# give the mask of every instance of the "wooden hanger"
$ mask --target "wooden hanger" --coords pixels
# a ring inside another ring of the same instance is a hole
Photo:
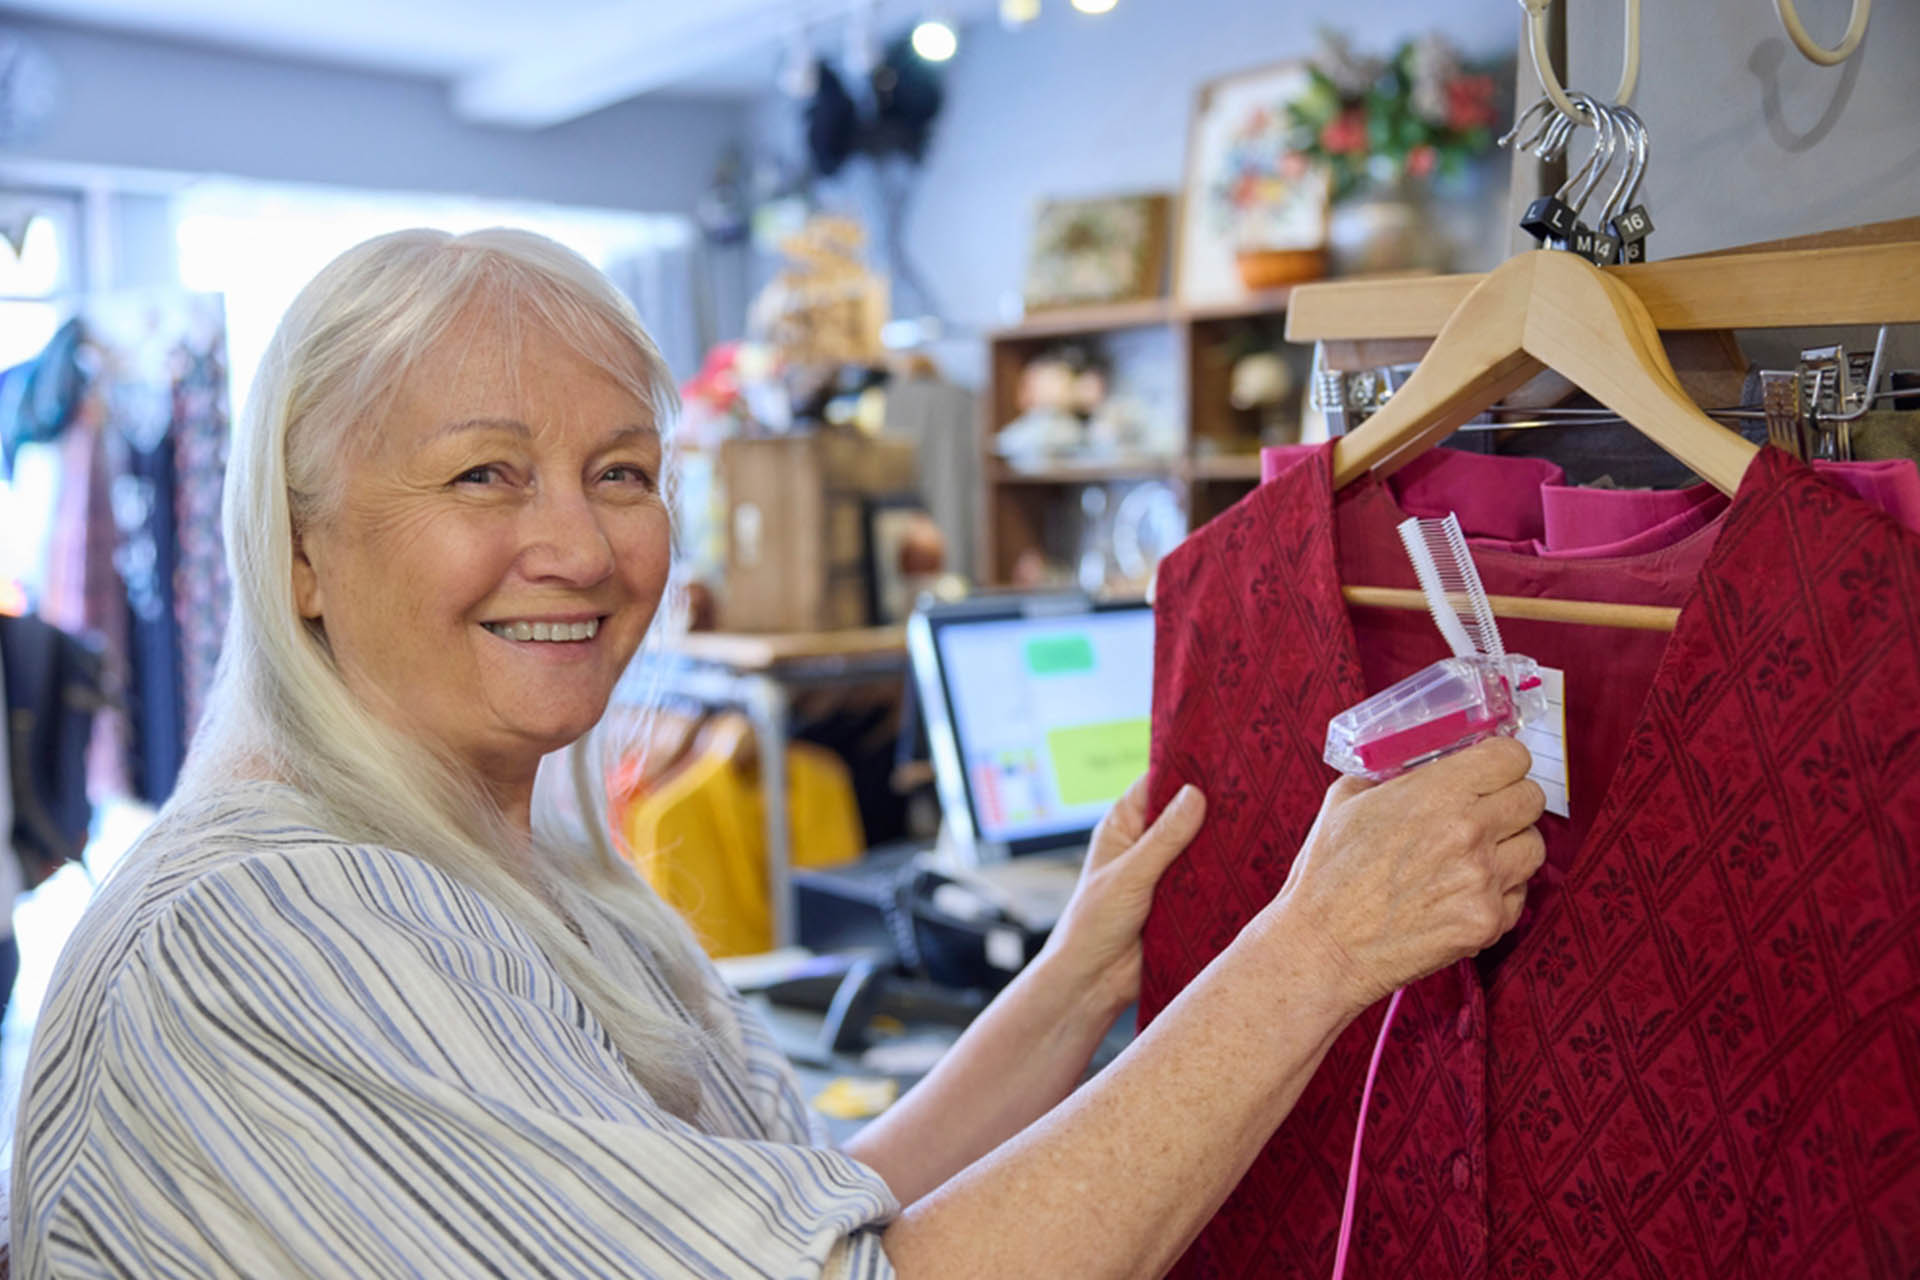
[[[1391,474],[1547,367],[1563,375],[1724,493],[1732,494],[1758,447],[1706,416],[1680,389],[1647,309],[1628,288],[1570,252],[1539,251],[1520,254],[1484,277],[1454,311],[1416,371],[1377,414],[1334,445],[1333,484],[1338,489],[1369,472]],[[1671,631],[1678,610],[1599,603],[1493,597],[1495,615]],[[1421,591],[1351,587],[1342,591],[1350,603],[1423,610],[1427,603]]]

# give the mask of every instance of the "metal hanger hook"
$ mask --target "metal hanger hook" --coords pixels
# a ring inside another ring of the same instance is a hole
[[[1613,164],[1620,136],[1620,125],[1610,110],[1586,94],[1577,92],[1570,96],[1577,105],[1591,113],[1595,121],[1595,134],[1594,149],[1587,164],[1581,170],[1584,179],[1577,196],[1572,202],[1576,216],[1583,214],[1600,182]]]
[[[1631,206],[1644,178],[1650,154],[1650,140],[1644,121],[1629,107],[1614,105],[1610,110],[1628,145],[1629,151],[1620,175],[1602,210],[1600,225],[1603,229]]]

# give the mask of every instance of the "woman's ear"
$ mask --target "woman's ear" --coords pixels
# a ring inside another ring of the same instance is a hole
[[[301,617],[308,620],[318,619],[324,615],[324,602],[318,573],[309,554],[312,540],[297,530],[293,536],[292,586],[297,608]]]

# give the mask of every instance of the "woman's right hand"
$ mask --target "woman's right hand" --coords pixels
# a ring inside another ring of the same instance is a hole
[[[1541,787],[1527,778],[1531,754],[1515,740],[1498,736],[1381,784],[1346,777],[1333,784],[1285,885],[1263,916],[1289,918],[1285,934],[1321,949],[1343,990],[1335,992],[1357,1012],[1407,984],[1489,946],[1514,926],[1524,906],[1526,883],[1545,858],[1543,840],[1534,826],[1545,804]]]

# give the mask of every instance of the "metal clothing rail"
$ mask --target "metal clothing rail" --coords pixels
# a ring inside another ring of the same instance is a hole
[[[631,707],[648,705],[655,699],[680,698],[716,708],[735,708],[745,713],[754,733],[764,808],[768,890],[774,947],[792,945],[797,935],[792,886],[792,834],[788,810],[787,751],[791,738],[792,694],[797,690],[855,684],[906,675],[907,653],[903,628],[877,628],[852,631],[783,635],[692,634],[638,655],[615,691],[616,703]]]

